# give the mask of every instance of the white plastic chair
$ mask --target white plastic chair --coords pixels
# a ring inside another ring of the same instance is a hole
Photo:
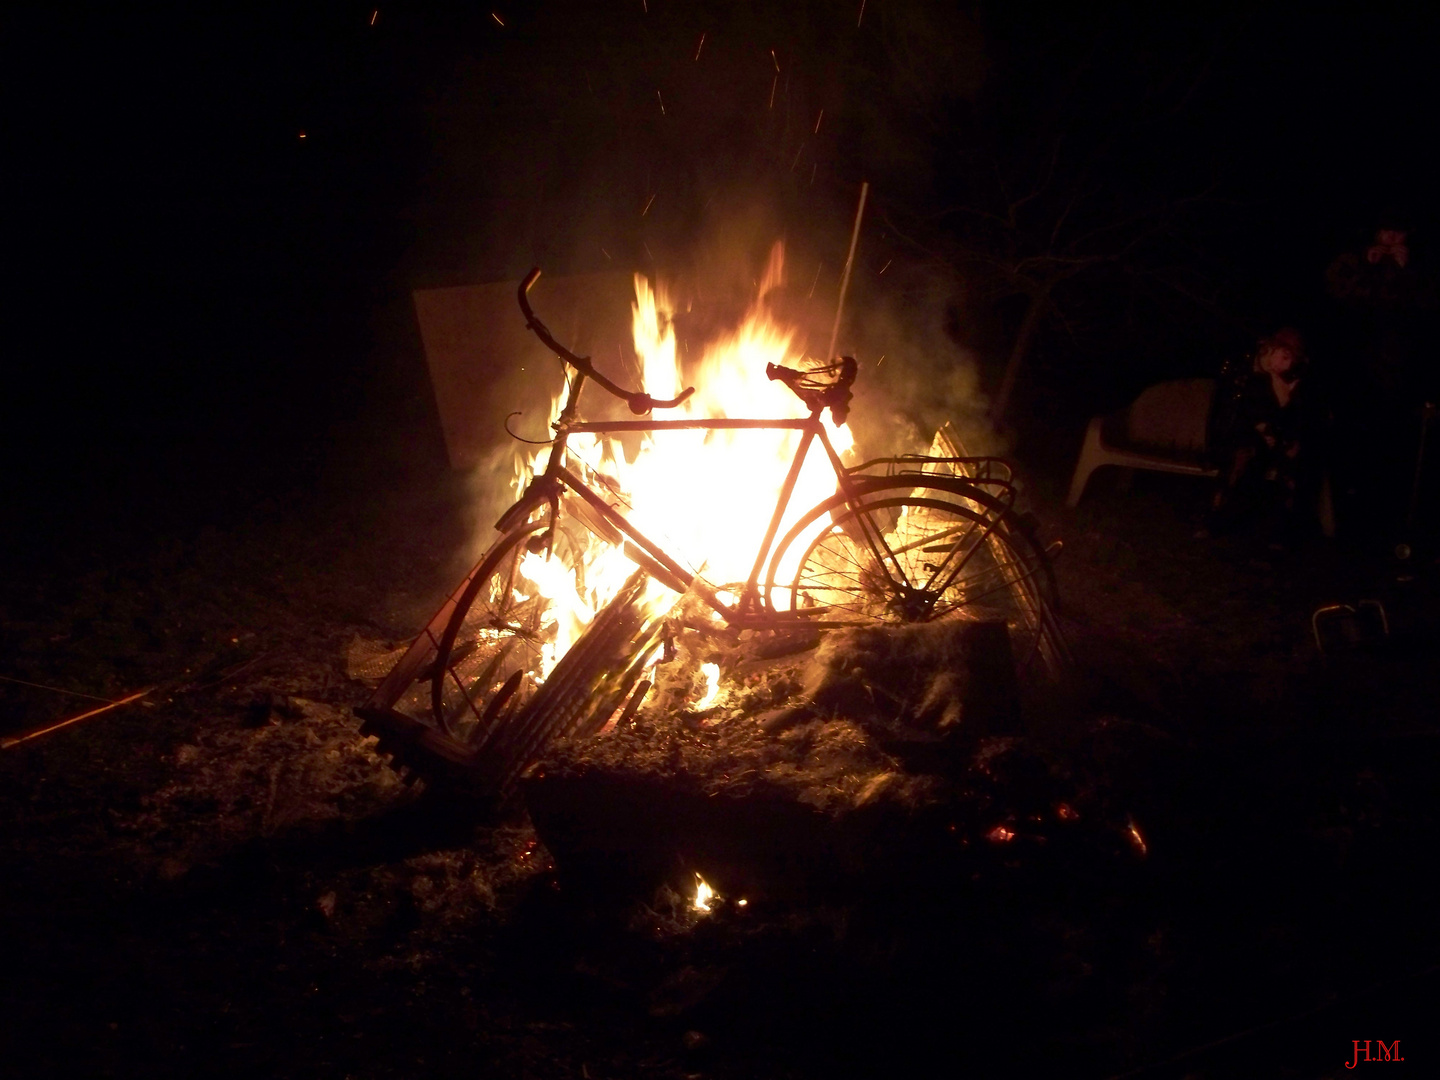
[[[1079,503],[1093,471],[1105,465],[1214,478],[1219,471],[1205,459],[1208,419],[1216,388],[1215,379],[1201,378],[1162,382],[1148,388],[1126,409],[1090,420],[1067,497],[1067,505],[1073,507]]]

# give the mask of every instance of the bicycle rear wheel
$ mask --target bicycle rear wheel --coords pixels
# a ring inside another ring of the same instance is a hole
[[[1022,518],[966,484],[914,487],[907,481],[867,491],[856,506],[837,498],[810,511],[789,534],[771,564],[767,590],[772,604],[832,625],[920,622],[954,618],[1001,619],[1009,626],[1017,660],[1024,666],[1040,649],[1055,593],[1049,560]],[[782,571],[784,584],[777,588],[774,577]],[[787,550],[798,547],[801,553],[795,558]]]

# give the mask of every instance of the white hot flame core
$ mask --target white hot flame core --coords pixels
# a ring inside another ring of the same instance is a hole
[[[709,708],[718,699],[720,670],[717,663],[706,662],[701,665],[701,670],[705,679],[706,687],[702,697],[695,703],[694,708],[700,710]]]
[[[617,484],[632,524],[693,571],[703,567],[711,585],[732,585],[746,581],[801,434],[797,432],[757,430],[647,432],[632,461],[617,440],[584,432],[570,435],[568,453]],[[682,373],[677,351],[672,306],[664,290],[636,274],[632,329],[645,392],[663,400],[692,383],[697,392],[679,407],[657,412],[656,419],[754,418],[791,419],[807,416],[806,407],[787,387],[766,377],[766,364],[805,367],[804,357],[794,348],[795,331],[774,320],[761,299],[783,280],[783,245],[775,244],[755,301],[736,330],[689,352],[701,354],[698,362]],[[549,601],[555,639],[544,647],[543,674],[547,673],[635,568],[618,548],[596,542],[586,548],[582,590],[576,587],[575,574],[553,559],[547,570],[543,555],[526,556],[522,572]],[[810,449],[777,535],[782,536],[801,514],[836,491],[834,474],[821,447]],[[848,427],[833,425],[827,412],[823,422],[835,450],[843,455],[854,446]],[[541,451],[518,467],[517,491],[543,466],[549,451]],[[706,704],[718,693],[718,671],[713,681],[707,671]],[[776,581],[788,580],[795,567],[782,567]],[[561,401],[557,395],[550,419],[558,419]],[[791,555],[798,559],[804,545],[797,545]],[[733,603],[736,589],[723,598]]]
[[[696,880],[696,891],[692,906],[696,912],[707,914],[711,913],[711,904],[718,898],[713,888],[697,872],[695,876]]]

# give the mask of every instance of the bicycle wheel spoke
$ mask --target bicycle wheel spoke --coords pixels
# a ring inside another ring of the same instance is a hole
[[[502,723],[504,717],[517,713],[540,684],[546,646],[554,642],[559,625],[550,601],[542,594],[539,584],[526,576],[527,541],[541,528],[538,521],[505,536],[475,571],[480,577],[460,600],[436,649],[447,656],[445,677],[432,679],[432,711],[436,721],[451,737],[476,746],[490,737],[486,730]],[[583,586],[580,554],[564,530],[558,530],[550,558],[560,561],[567,574],[573,574],[577,593]],[[491,707],[502,693],[506,699],[497,708]]]
[[[1040,633],[1040,607],[1024,590],[1044,568],[1044,556],[1012,530],[1003,530],[1003,513],[974,500],[922,497],[912,493],[873,499],[859,506],[834,511],[833,523],[812,544],[801,560],[791,587],[791,605],[796,608],[824,608],[828,617],[843,622],[905,622],[968,617],[1002,618],[1017,638],[1017,654],[1029,655]],[[885,558],[879,562],[873,547],[856,538],[883,531]]]

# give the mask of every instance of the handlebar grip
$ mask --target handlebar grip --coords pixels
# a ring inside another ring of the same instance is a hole
[[[682,403],[694,393],[694,387],[690,387],[671,400],[657,400],[642,392],[630,392],[619,386],[596,370],[588,357],[581,357],[562,346],[535,315],[528,301],[528,292],[541,275],[540,267],[530,269],[518,288],[518,302],[530,330],[550,349],[584,376],[593,380],[613,395],[625,400],[633,413],[641,416],[655,408],[672,408]]]

